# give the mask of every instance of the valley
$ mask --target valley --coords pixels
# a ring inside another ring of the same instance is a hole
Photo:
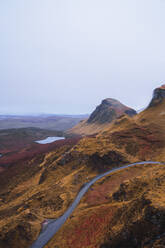
[[[0,100],[0,248],[165,248],[165,74],[164,70],[165,60],[165,13],[165,0],[154,1],[132,0],[125,1],[67,0],[9,0],[0,2],[0,29],[1,33],[0,46],[0,86],[1,91]]]
[[[79,123],[76,128],[76,135],[69,130],[70,138],[43,145],[35,143],[20,150],[15,157],[10,157],[10,161],[4,160],[3,155],[0,159],[1,170],[0,177],[0,248],[13,248],[30,247],[39,236],[43,224],[49,219],[57,219],[65,213],[78,194],[95,176],[99,179],[86,193],[70,216],[51,240],[45,244],[44,248],[116,248],[137,247],[152,248],[163,247],[165,243],[164,229],[165,223],[165,168],[164,164],[165,158],[165,120],[163,115],[165,107],[165,87],[161,86],[155,90],[151,102],[146,109],[138,114],[129,115],[124,113],[114,116],[114,111],[119,114],[118,104],[113,107],[113,121],[110,117],[105,126],[97,121],[100,117],[100,109],[92,125],[97,125],[98,129],[93,129],[92,134],[89,130],[79,128]],[[119,167],[144,161],[144,164],[126,167],[121,170]],[[99,178],[100,174],[107,173],[115,168],[112,174],[105,174],[105,177]]]
[[[21,128],[27,128],[32,127],[49,130],[60,131],[64,131],[71,128],[77,124],[81,121],[89,117],[87,116],[89,115],[55,115],[51,114],[21,115],[2,115],[1,113],[0,118],[0,130],[6,129]]]

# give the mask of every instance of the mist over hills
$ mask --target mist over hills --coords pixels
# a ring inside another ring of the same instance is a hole
[[[82,120],[86,119],[89,115],[64,115],[46,114],[42,114],[38,115],[0,115],[0,129],[19,128],[34,127],[51,130],[64,131],[71,128],[77,124]]]

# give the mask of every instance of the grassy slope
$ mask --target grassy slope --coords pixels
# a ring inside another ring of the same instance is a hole
[[[53,239],[49,243],[46,247],[52,247],[69,248],[74,247],[79,248],[108,247],[115,248],[119,247],[123,248],[130,247],[164,247],[162,246],[156,246],[156,244],[163,242],[164,236],[160,237],[164,232],[165,218],[165,198],[164,192],[165,180],[164,176],[165,170],[162,166],[156,165],[146,165],[142,169],[138,166],[135,168],[130,168],[120,172],[121,173],[115,173],[111,176],[101,180],[92,187],[83,199],[78,207],[71,217]]]
[[[0,184],[0,215],[1,219],[0,224],[0,247],[13,247],[11,248],[27,247],[37,236],[40,230],[42,221],[47,218],[55,218],[61,215],[66,209],[73,199],[84,182],[88,181],[94,176],[103,171],[122,164],[146,159],[159,160],[165,160],[165,155],[164,151],[165,147],[165,132],[164,117],[162,113],[165,106],[163,102],[159,107],[150,109],[133,118],[122,117],[107,127],[98,135],[90,137],[85,137],[78,142],[70,144],[63,145],[47,153],[38,155],[35,159],[31,159],[17,165],[17,175],[13,171],[12,179]],[[164,168],[157,166],[143,166],[145,167],[131,168],[113,175],[113,177],[108,177],[95,185],[93,190],[86,195],[70,220],[68,220],[56,237],[48,246],[52,248],[59,247],[61,248],[66,247],[122,247],[121,244],[127,244],[125,247],[138,247],[139,240],[146,242],[148,235],[152,234],[154,242],[159,242],[157,237],[161,234],[163,225],[160,221],[159,214],[164,219],[164,186],[165,182],[164,175]],[[156,223],[157,227],[151,226],[152,223],[146,218],[150,219]],[[145,237],[141,236],[145,228],[148,233]],[[134,226],[135,234],[130,233]],[[7,179],[9,174],[5,174]],[[156,217],[156,221],[151,219]],[[137,232],[142,229],[142,233]],[[136,238],[132,240],[132,236]],[[133,246],[133,242],[137,244]],[[147,247],[142,244],[142,247]]]
[[[109,247],[113,248],[122,247],[164,247],[165,243],[164,229],[165,221],[165,194],[164,190],[165,182],[165,167],[157,165],[148,165],[146,166],[139,166],[127,169],[101,180],[88,192],[71,218],[67,221],[63,227],[55,237],[46,247],[58,247],[62,248],[69,247],[83,248],[104,247]],[[116,149],[128,156],[130,161],[137,160],[151,160],[165,161],[165,125],[164,114],[165,104],[164,102],[158,106],[148,109],[132,119],[123,119],[119,120],[108,128],[98,135],[96,140],[85,139],[84,146],[87,151],[91,154],[93,149],[99,150],[100,153],[103,154],[116,145]],[[102,147],[99,148],[99,142]]]
[[[34,141],[44,139],[49,136],[63,136],[63,132],[61,131],[57,131],[45,130],[37,128],[22,128],[18,129],[10,129],[0,130],[0,153],[4,156],[0,157],[0,172],[6,168],[6,166],[13,164],[19,161],[19,160],[23,160],[27,158],[32,157],[39,153],[46,151],[49,146],[51,147],[51,143],[50,145],[40,145],[35,143]]]
[[[39,128],[21,128],[17,129],[8,129],[0,130],[0,153],[2,153],[4,154],[9,152],[16,151],[25,147],[30,144],[31,144],[35,141],[40,139],[44,139],[49,136],[63,136],[63,132],[59,131],[44,130]]]
[[[104,129],[109,126],[109,124],[105,124],[87,123],[87,121],[85,120],[83,121],[82,121],[75,126],[69,130],[68,129],[67,134],[82,135],[82,136],[87,135],[91,135],[96,134],[103,130]]]

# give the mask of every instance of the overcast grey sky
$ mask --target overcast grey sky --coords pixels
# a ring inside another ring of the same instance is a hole
[[[1,92],[0,101],[0,113],[36,113],[40,112],[76,114],[81,113],[90,113],[101,100],[108,97],[116,98],[125,104],[137,109],[141,108],[149,102],[153,89],[161,84],[165,79],[165,0],[0,0],[0,88]]]

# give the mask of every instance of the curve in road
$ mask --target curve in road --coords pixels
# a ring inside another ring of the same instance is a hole
[[[144,161],[142,162],[138,162],[127,165],[121,166],[122,167],[112,169],[108,171],[97,176],[83,186],[83,187],[79,192],[74,201],[72,204],[62,216],[55,220],[51,220],[44,230],[41,232],[37,240],[32,244],[31,248],[43,248],[49,241],[57,232],[60,228],[66,221],[79,203],[81,199],[91,186],[98,180],[104,177],[105,176],[117,171],[127,168],[132,167],[136,165],[153,164],[158,164],[165,165],[165,163],[150,161]]]

